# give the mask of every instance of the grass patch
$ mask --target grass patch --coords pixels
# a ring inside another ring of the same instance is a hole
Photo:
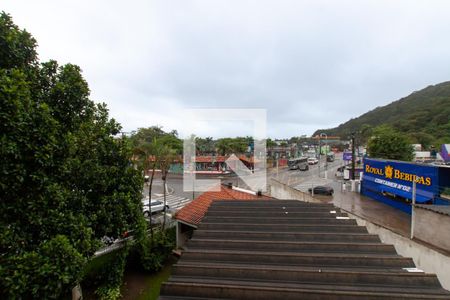
[[[158,299],[160,293],[160,289],[163,282],[167,281],[171,274],[172,266],[177,260],[174,256],[171,256],[164,266],[159,272],[152,274],[141,272],[133,268],[126,270],[123,284],[121,290],[122,290],[123,300],[130,300],[134,299],[143,300],[147,300]]]

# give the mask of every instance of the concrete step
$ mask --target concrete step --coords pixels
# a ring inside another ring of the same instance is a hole
[[[415,266],[411,258],[406,258],[396,255],[341,253],[303,253],[283,252],[228,250],[214,250],[188,249],[183,252],[183,261],[192,261],[203,262],[208,261],[212,262],[233,263],[237,263],[264,264],[300,266],[309,266],[326,267],[330,266],[341,267],[355,266],[360,267],[392,268],[396,267],[401,268],[414,268]]]
[[[324,224],[319,225],[313,224],[264,224],[222,223],[205,223],[203,222],[199,225],[198,230],[230,230],[239,231],[276,232],[295,232],[299,233],[310,232],[310,233],[317,232],[326,232],[331,233],[335,232],[346,233],[368,233],[366,227],[362,226],[356,226],[353,224],[341,224],[337,225],[329,224],[324,225]]]
[[[211,217],[207,216],[202,219],[202,223],[207,224],[215,223],[248,224],[312,224],[316,225],[331,224],[339,225],[342,224],[353,225],[357,225],[356,220],[352,219],[340,219],[336,216],[330,215],[331,216],[326,218],[324,217],[320,218],[312,217],[292,217],[288,215],[280,217],[215,217],[217,216]]]
[[[214,200],[210,207],[212,208],[237,207],[248,208],[257,207],[261,208],[268,207],[266,208],[281,207],[293,208],[297,207],[320,208],[318,207],[325,208],[334,208],[334,204],[310,203],[294,200],[272,200],[250,201],[233,201],[227,200],[223,201],[219,200]]]
[[[287,241],[302,241],[304,242],[319,241],[323,242],[328,241],[355,242],[362,243],[374,243],[381,242],[378,235],[359,233],[325,233],[321,232],[307,233],[268,232],[243,231],[211,230],[202,230],[200,229],[195,231],[193,236],[194,238],[209,239],[220,239],[251,240],[257,240],[261,241],[266,240],[282,242]]]
[[[362,272],[379,273],[406,274],[426,274],[421,272],[408,272],[404,269],[397,266],[393,267],[373,266],[326,266],[308,266],[298,265],[300,266],[292,265],[279,265],[259,263],[258,264],[237,262],[224,262],[210,261],[180,260],[177,264],[181,264],[184,266],[210,266],[213,268],[222,266],[236,268],[244,267],[257,268],[275,269],[292,270],[296,271],[300,270],[304,270],[310,272],[321,272],[325,271],[334,272]]]
[[[336,218],[341,215],[340,210],[329,204],[313,204],[290,200],[264,200],[260,201],[214,201],[189,242],[179,261],[173,268],[171,278],[161,288],[161,299],[286,299],[450,299],[450,294],[442,288],[435,276],[422,273],[409,273],[403,268],[415,268],[413,259],[399,256],[392,245],[383,245],[377,235],[368,234],[366,227],[358,226],[355,220]]]
[[[209,298],[202,297],[198,297],[180,296],[169,296],[165,295],[161,296],[161,294],[158,298],[158,300],[227,300],[223,298],[213,298],[207,297]]]
[[[282,210],[274,211],[270,210],[266,211],[262,210],[263,211],[259,211],[252,210],[254,211],[208,211],[205,215],[205,217],[253,217],[257,214],[258,217],[286,217],[311,218],[328,218],[334,216],[334,217],[339,216],[347,216],[347,214],[338,212],[330,213],[330,211],[328,210],[320,212],[304,211],[294,211]]]
[[[255,207],[230,207],[210,207],[208,210],[208,214],[209,212],[220,213],[218,212],[225,213],[245,212],[249,213],[257,211],[260,212],[282,212],[286,211],[291,212],[324,212],[328,213],[332,211],[340,212],[340,209],[333,207],[287,207],[283,206],[275,207],[258,207],[256,210]]]
[[[337,299],[341,300],[354,299],[448,299],[449,295],[442,289],[436,289],[373,287],[353,287],[328,285],[294,284],[275,282],[277,283],[250,281],[220,280],[215,280],[172,277],[169,281],[164,284],[161,289],[163,295],[181,296],[186,295],[200,297],[215,298],[238,299],[280,299],[284,300],[299,299]]]
[[[440,283],[435,275],[422,273],[394,272],[396,273],[382,271],[374,272],[358,269],[354,270],[350,269],[341,270],[293,267],[263,266],[241,265],[237,266],[233,265],[206,263],[196,265],[179,263],[173,266],[172,272],[172,276],[196,277],[200,278],[205,277],[221,279],[237,279],[257,281],[278,281],[296,283],[321,284],[330,284],[330,278],[333,278],[332,284],[337,285],[363,285],[401,287],[417,287],[440,288]]]
[[[323,253],[367,253],[390,254],[397,254],[395,248],[391,245],[379,243],[365,243],[331,242],[309,242],[287,241],[281,243],[277,241],[234,240],[228,239],[216,240],[218,239],[206,239],[192,238],[187,244],[187,249],[200,249],[205,250],[209,249],[222,250],[230,249],[235,250],[270,251],[276,252],[291,252],[314,253],[320,252]]]

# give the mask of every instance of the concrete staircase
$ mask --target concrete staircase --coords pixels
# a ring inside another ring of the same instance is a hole
[[[412,259],[399,256],[393,246],[382,243],[377,235],[368,234],[367,229],[356,224],[355,220],[349,219],[331,204],[313,204],[290,200],[266,200],[262,201],[214,201],[192,238],[178,263],[174,267],[170,279],[162,286],[160,299],[363,299],[450,299],[450,293],[442,288],[436,276],[419,272],[411,273],[403,268],[415,268]]]

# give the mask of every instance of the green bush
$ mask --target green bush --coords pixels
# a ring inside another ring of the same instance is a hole
[[[120,290],[120,286],[112,286],[106,285],[98,288],[95,292],[95,293],[99,298],[101,300],[115,300],[120,298],[121,296]]]
[[[175,246],[176,233],[175,228],[171,228],[164,231],[155,231],[153,236],[153,240],[150,238],[145,238],[137,245],[135,250],[138,254],[140,259],[140,264],[143,269],[150,272],[156,272],[160,270],[169,257],[171,253]]]
[[[119,250],[108,253],[98,257],[96,257],[89,261],[83,271],[83,277],[82,286],[95,289],[95,294],[101,299],[118,299],[120,296],[120,287],[122,283],[125,267],[129,251],[129,247],[127,246]]]

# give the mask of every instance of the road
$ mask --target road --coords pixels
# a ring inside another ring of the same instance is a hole
[[[326,162],[325,157],[322,157],[319,164],[314,165],[310,165],[309,171],[290,170],[286,167],[277,169],[269,169],[265,175],[261,175],[253,174],[251,180],[254,185],[262,189],[266,183],[269,184],[271,178],[275,178],[279,181],[287,184],[292,187],[296,187],[316,185],[336,181],[335,174],[337,168],[343,165],[342,155],[338,155],[334,162]],[[192,200],[201,194],[201,192],[184,191],[183,186],[183,177],[179,174],[169,174],[167,186],[168,184],[167,194],[181,197]],[[216,179],[223,183],[231,183],[235,186],[248,188],[244,181],[236,176],[230,175],[217,176],[207,175],[197,175],[196,179]],[[161,197],[163,193],[163,184],[158,174],[153,182],[152,191],[152,199]],[[144,195],[148,195],[148,186],[146,185],[143,192]],[[324,180],[326,172],[329,180]],[[320,164],[320,178],[319,175],[319,166]]]
[[[329,179],[325,182],[338,180],[335,177],[336,170],[339,166],[343,166],[342,155],[336,157],[335,161],[331,162],[326,162],[325,157],[322,157],[319,163],[315,165],[310,165],[308,171],[290,170],[286,167],[277,171],[276,169],[272,171],[271,177],[276,179],[281,182],[285,183],[290,186],[295,187],[301,184],[311,183],[310,185],[316,182],[321,184],[325,181],[322,179]],[[319,166],[320,168],[320,176],[319,173]]]

